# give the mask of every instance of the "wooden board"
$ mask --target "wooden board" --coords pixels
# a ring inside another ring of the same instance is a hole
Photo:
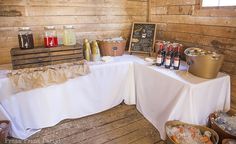
[[[107,111],[78,119],[70,120],[65,120],[55,126],[48,128],[43,129],[23,142],[27,143],[28,141],[40,143],[50,143],[73,144],[126,144],[164,144],[160,137],[158,130],[139,113],[135,106],[130,106],[122,104]],[[8,143],[17,139],[10,139]],[[17,143],[21,143],[20,139]]]
[[[71,62],[80,60],[84,59],[83,54],[82,46],[81,45],[77,45],[75,46],[62,46],[50,48],[38,48],[23,50],[19,48],[15,48],[11,49],[11,53],[12,65],[13,69],[29,68],[34,67],[46,66],[47,65],[63,63],[67,62]]]
[[[6,64],[11,62],[10,49],[14,47],[18,47],[18,41],[17,37],[18,33],[18,27],[27,26],[31,27],[33,33],[35,46],[43,46],[43,40],[44,26],[54,25],[56,28],[58,36],[63,34],[63,25],[74,25],[77,38],[77,43],[81,43],[84,38],[88,38],[90,41],[98,39],[117,37],[121,36],[127,39],[129,39],[132,22],[137,21],[146,21],[148,12],[147,13],[148,0],[52,0],[42,0],[0,0],[0,64]]]
[[[144,23],[134,22],[133,25],[131,35],[129,48],[129,52],[131,53],[135,52],[136,53],[147,53],[149,54],[153,52],[155,39],[156,33],[156,24],[154,23]]]

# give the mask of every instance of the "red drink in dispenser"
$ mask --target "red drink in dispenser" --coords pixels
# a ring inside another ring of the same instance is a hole
[[[48,26],[43,29],[45,29],[44,42],[45,47],[50,48],[50,47],[54,47],[58,46],[58,40],[55,28],[54,26]]]
[[[49,48],[50,47],[54,47],[58,46],[58,38],[56,37],[44,37],[44,43],[45,47]]]

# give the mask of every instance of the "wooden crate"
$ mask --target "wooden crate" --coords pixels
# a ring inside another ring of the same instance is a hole
[[[61,46],[50,48],[38,47],[40,48],[29,49],[23,50],[19,48],[12,48],[11,51],[11,56],[13,69],[17,69],[28,68],[44,66],[48,65],[57,64],[76,61],[84,59],[83,54],[83,50],[81,45],[78,44],[74,46]]]

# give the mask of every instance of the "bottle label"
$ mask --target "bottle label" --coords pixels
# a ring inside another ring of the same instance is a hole
[[[175,58],[174,61],[174,67],[178,67],[179,65],[179,58]]]
[[[163,63],[162,62],[162,56],[161,55],[157,55],[157,60],[155,61],[159,64]]]
[[[165,65],[169,66],[171,62],[170,58],[166,58]]]

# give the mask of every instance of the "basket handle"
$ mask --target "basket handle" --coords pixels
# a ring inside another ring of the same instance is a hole
[[[193,64],[194,62],[191,60],[187,60],[187,63],[189,66]]]
[[[212,142],[213,140],[214,144],[217,144],[218,140],[217,142],[217,137],[214,135],[212,135]]]

